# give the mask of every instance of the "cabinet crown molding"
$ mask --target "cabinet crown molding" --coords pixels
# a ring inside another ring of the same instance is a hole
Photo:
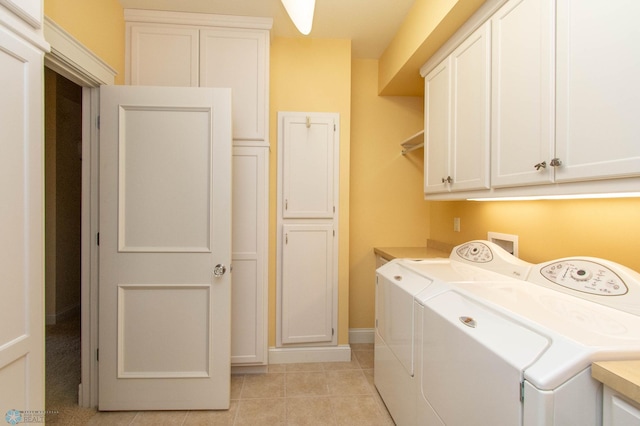
[[[257,29],[270,30],[273,24],[273,19],[265,17],[258,17],[223,15],[199,13],[133,9],[124,9],[125,22],[154,23],[159,23],[200,26],[209,26],[233,28]]]

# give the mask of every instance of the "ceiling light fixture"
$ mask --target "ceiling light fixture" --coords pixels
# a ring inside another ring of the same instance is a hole
[[[303,35],[307,35],[311,32],[315,5],[315,0],[281,0],[289,16],[297,28]]]

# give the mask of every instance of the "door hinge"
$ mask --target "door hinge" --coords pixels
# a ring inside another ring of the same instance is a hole
[[[285,199],[285,210],[288,210],[288,199]]]
[[[96,361],[99,361],[99,347],[96,351]]]
[[[285,244],[288,244],[288,234],[289,233],[285,234]]]
[[[97,130],[98,129],[100,129],[100,116],[97,116],[96,121]]]
[[[336,130],[336,124],[334,124],[333,127],[334,133]]]
[[[335,237],[336,233],[334,229],[333,232],[333,237]]]
[[[99,247],[100,244],[100,236],[99,231],[96,236],[96,242]]]
[[[334,337],[335,331],[334,327],[333,329],[332,327],[332,337]]]
[[[524,381],[520,382],[520,401],[523,402],[524,402]]]

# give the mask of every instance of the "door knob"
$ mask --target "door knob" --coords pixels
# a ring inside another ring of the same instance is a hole
[[[214,267],[213,274],[215,277],[219,277],[223,276],[226,272],[226,267],[222,264],[218,264]]]
[[[544,162],[539,163],[534,166],[536,170],[540,170],[541,168],[543,169],[547,167],[546,161],[542,161]]]

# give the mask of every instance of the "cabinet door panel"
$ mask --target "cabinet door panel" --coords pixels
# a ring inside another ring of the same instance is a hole
[[[136,85],[171,86],[187,86],[198,87],[198,59],[199,33],[197,29],[174,27],[166,25],[149,25],[137,24],[128,26],[130,40],[128,57],[130,64],[129,84]]]
[[[554,0],[511,0],[492,17],[492,102],[492,169],[491,182],[494,187],[510,186],[553,182],[553,168],[549,166],[536,170],[535,164],[545,162],[548,166],[554,153],[554,82],[555,78],[554,59]]]
[[[282,297],[282,344],[332,342],[332,332],[334,275],[333,270],[333,224],[328,224],[284,224],[283,229]]]
[[[201,31],[200,85],[204,87],[231,87],[233,95],[232,103],[234,120],[233,127],[233,134],[234,140],[265,140],[267,131],[266,118],[266,108],[268,84],[268,58],[267,54],[268,46],[268,32],[260,30],[232,29],[209,29]]]
[[[334,211],[336,188],[337,147],[335,143],[335,122],[333,118],[316,115],[310,116],[296,114],[283,117],[283,177],[283,218],[334,218]]]
[[[450,172],[453,181],[451,185],[451,191],[489,188],[489,155],[490,151],[489,128],[490,48],[490,24],[485,24],[458,47],[451,55],[452,101],[451,157]]]
[[[425,159],[424,192],[428,193],[447,192],[449,187],[444,181],[448,175],[449,164],[450,106],[450,60],[446,59],[425,77],[425,146],[424,151]]]
[[[556,156],[564,163],[556,171],[556,181],[570,181],[640,175],[640,122],[637,115],[637,104],[640,97],[640,85],[636,84],[640,72],[640,56],[631,41],[640,40],[640,27],[637,22],[640,15],[640,2],[633,0],[598,1],[558,0],[557,126],[556,143]]]
[[[233,147],[233,171],[232,192],[233,196],[232,257],[233,269],[232,282],[231,364],[251,364],[266,363],[267,335],[266,327],[267,297],[267,232],[268,156],[267,147]]]

